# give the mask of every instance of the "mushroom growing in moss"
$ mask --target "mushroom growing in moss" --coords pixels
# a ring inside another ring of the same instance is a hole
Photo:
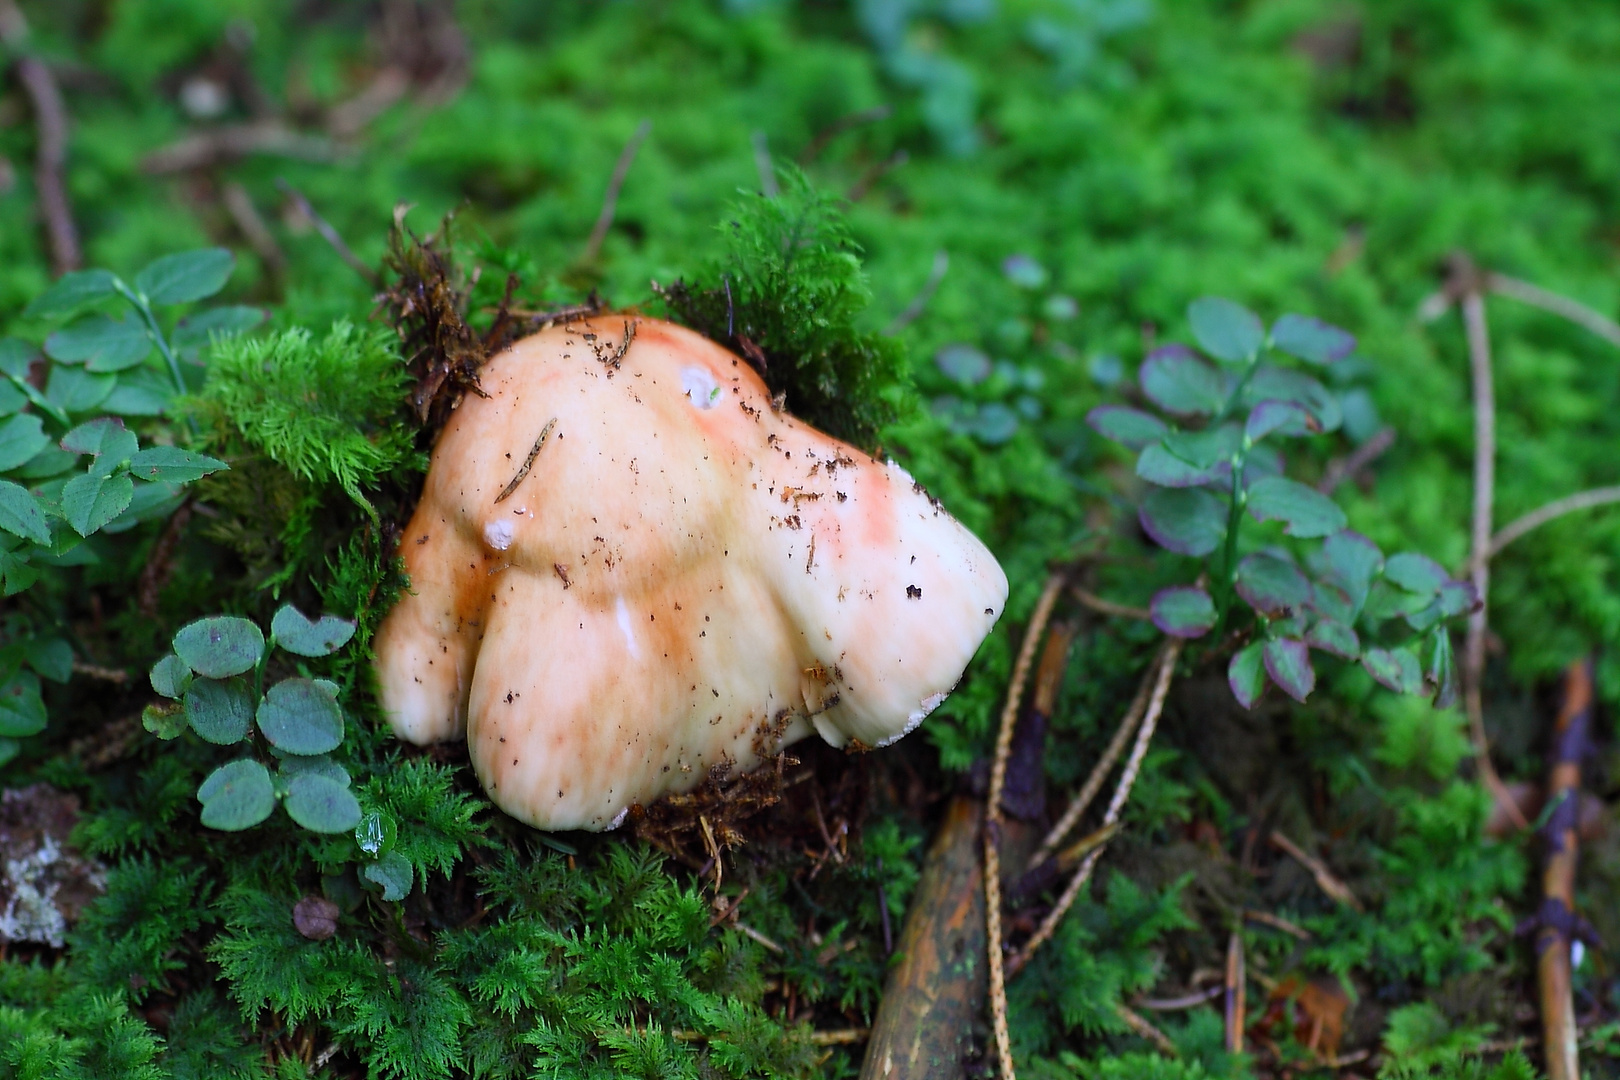
[[[694,787],[718,764],[746,770],[813,731],[835,746],[882,747],[914,729],[949,693],[1004,607],[1007,580],[990,552],[907,475],[776,410],[757,372],[717,344],[668,322],[612,315],[553,327],[494,356],[479,373],[485,397],[466,397],[439,437],[421,501],[401,540],[411,588],[382,625],[375,645],[382,702],[397,735],[418,745],[467,737],[475,769],[494,803],[541,829],[607,829],[621,822],[631,806]]]

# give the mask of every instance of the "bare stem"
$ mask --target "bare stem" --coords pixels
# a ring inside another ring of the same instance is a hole
[[[1527,282],[1496,273],[1490,273],[1485,276],[1485,286],[1492,292],[1518,300],[1567,319],[1620,348],[1620,324],[1585,305]]]
[[[282,178],[277,178],[277,186],[294,204],[345,263],[353,269],[370,284],[377,285],[377,274],[355,254],[335,228],[320,215],[303,193]]]
[[[1130,606],[1105,599],[1092,593],[1078,585],[1073,585],[1070,590],[1072,595],[1085,607],[1102,615],[1150,622],[1152,616],[1149,609]]]
[[[1567,514],[1608,504],[1620,503],[1620,486],[1610,486],[1581,492],[1553,501],[1517,519],[1499,531],[1491,538],[1487,552],[1487,558],[1493,558],[1504,548],[1527,533],[1559,517]]]
[[[589,263],[595,260],[613,222],[621,189],[640,147],[652,130],[650,120],[643,119],[624,147],[617,161],[604,197],[604,201],[585,248],[582,261]]]
[[[69,119],[67,109],[49,65],[37,57],[25,54],[17,60],[14,68],[17,79],[29,101],[34,114],[37,132],[35,175],[36,194],[51,254],[53,273],[59,275],[79,268],[82,264],[82,251],[66,188],[65,175],[68,151]],[[20,39],[7,44],[19,45],[22,31],[12,29],[8,35]],[[17,26],[25,27],[18,16]]]

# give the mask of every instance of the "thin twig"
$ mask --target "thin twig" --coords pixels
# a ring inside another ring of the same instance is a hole
[[[759,176],[761,191],[766,198],[775,199],[779,193],[779,187],[772,161],[766,134],[762,131],[754,131],[751,136],[751,141],[755,165]]]
[[[60,90],[48,65],[38,57],[23,55],[16,61],[14,71],[34,113],[37,132],[35,171],[36,194],[51,254],[53,273],[58,276],[82,266],[82,251],[66,188],[65,172],[67,160],[70,120]],[[6,45],[19,48],[26,33],[26,24],[18,13],[15,19],[6,19]]]
[[[1332,494],[1341,484],[1357,475],[1390,448],[1397,439],[1394,427],[1385,427],[1367,439],[1348,456],[1330,462],[1316,488],[1321,494]]]
[[[1492,272],[1485,275],[1485,286],[1492,292],[1515,299],[1560,316],[1580,326],[1620,348],[1620,324],[1586,305],[1519,279]]]
[[[1245,909],[1242,913],[1243,920],[1259,923],[1281,931],[1302,941],[1309,941],[1313,939],[1313,934],[1290,921],[1270,913],[1253,909]]]
[[[273,278],[278,279],[285,277],[288,264],[286,256],[256,206],[251,196],[243,185],[234,181],[226,184],[221,193],[221,200],[236,226],[264,264]]]
[[[1162,999],[1136,999],[1132,1004],[1137,1008],[1153,1011],[1180,1011],[1192,1008],[1221,996],[1224,992],[1224,987],[1217,985],[1174,998]]]
[[[1113,737],[1077,795],[1071,802],[1058,822],[1051,828],[1030,860],[1029,867],[1033,869],[1052,855],[1078,821],[1100,790],[1113,766],[1123,753],[1147,707],[1152,688],[1156,682],[1157,666],[1150,663],[1142,678],[1135,696]]]
[[[543,428],[533,445],[529,453],[516,474],[493,501],[498,504],[512,495],[528,474],[557,422],[558,417],[552,417]]]
[[[164,175],[215,167],[252,155],[265,155],[314,162],[329,162],[338,156],[337,149],[329,139],[301,132],[280,120],[268,119],[221,126],[188,135],[145,156],[141,162],[141,170],[150,175]]]
[[[751,927],[738,921],[733,924],[738,930],[770,951],[780,954],[785,952],[782,946]]]
[[[1145,621],[1151,621],[1152,615],[1148,609],[1122,604],[1102,598],[1075,583],[1070,588],[1071,594],[1084,606],[1093,611],[1106,616]]]
[[[984,845],[987,945],[989,964],[989,990],[1000,1080],[1016,1080],[1008,1024],[1001,919],[1001,879],[999,843],[1002,820],[1001,802],[1013,734],[1024,689],[1033,665],[1036,649],[1067,577],[1067,568],[1050,575],[1033,611],[1015,663],[1001,719],[993,762],[985,821]]]
[[[621,189],[640,147],[650,133],[652,126],[650,120],[643,119],[624,147],[617,161],[604,197],[604,201],[585,248],[582,261],[588,263],[595,260],[613,222]]]
[[[1246,990],[1245,957],[1241,935],[1235,927],[1230,933],[1223,981],[1225,1049],[1230,1053],[1239,1054],[1243,1052],[1244,1034],[1246,1023]]]
[[[859,126],[880,121],[889,117],[893,111],[892,105],[884,104],[844,116],[816,135],[799,156],[798,160],[801,165],[808,165],[818,157],[833,140],[847,131]]]
[[[949,255],[947,249],[941,248],[935,252],[929,276],[920,290],[905,308],[883,329],[882,334],[886,336],[893,336],[920,316],[942,282],[949,268]]]
[[[1167,640],[1156,660],[1154,687],[1129,758],[1104,817],[1103,827],[1116,825],[1137,778],[1166,699],[1183,642],[1180,638]],[[1021,950],[1009,957],[1006,965],[1009,976],[1015,974],[1027,964],[1035,951],[1051,937],[1089,879],[1106,846],[1099,846],[1085,858],[1056,904]]]
[[[1365,908],[1349,887],[1328,869],[1322,861],[1304,851],[1301,847],[1280,831],[1274,829],[1269,838],[1271,844],[1283,851],[1308,869],[1321,890],[1333,900],[1362,913]]]
[[[1137,1035],[1153,1043],[1160,1053],[1169,1057],[1179,1057],[1179,1050],[1171,1040],[1159,1029],[1131,1008],[1119,1002],[1115,1007],[1116,1014]]]
[[[1479,291],[1477,271],[1463,257],[1457,257],[1452,275],[1462,282],[1462,306],[1468,342],[1473,399],[1475,445],[1474,488],[1469,567],[1470,578],[1477,595],[1478,607],[1469,615],[1463,662],[1464,700],[1476,766],[1484,783],[1519,828],[1528,824],[1491,763],[1488,738],[1484,727],[1482,694],[1489,586],[1489,550],[1492,533],[1495,456],[1495,406],[1489,336],[1483,297]]]
[[[1612,486],[1583,491],[1551,502],[1517,519],[1497,532],[1491,539],[1487,552],[1487,558],[1493,558],[1504,548],[1527,533],[1563,515],[1607,504],[1620,503],[1620,486]]]
[[[94,664],[76,659],[72,660],[71,669],[74,674],[80,674],[92,679],[120,685],[128,682],[130,678],[129,671]]]
[[[289,198],[300,213],[306,218],[346,264],[353,269],[372,285],[376,285],[378,280],[376,273],[354,253],[334,227],[319,214],[304,194],[281,177],[276,180],[277,187]]]

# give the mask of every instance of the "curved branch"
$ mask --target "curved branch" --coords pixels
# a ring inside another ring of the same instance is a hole
[[[1550,521],[1567,514],[1608,504],[1620,503],[1620,485],[1587,490],[1551,502],[1515,520],[1497,532],[1491,539],[1486,552],[1487,559],[1493,557],[1504,548],[1527,533]]]
[[[1493,272],[1485,276],[1485,285],[1495,293],[1512,298],[1565,318],[1620,348],[1620,324],[1585,305],[1527,282]]]

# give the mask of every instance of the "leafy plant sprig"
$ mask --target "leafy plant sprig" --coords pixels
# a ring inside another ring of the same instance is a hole
[[[1100,434],[1139,452],[1135,473],[1154,487],[1138,508],[1141,527],[1161,548],[1206,562],[1200,583],[1161,589],[1150,603],[1153,622],[1168,635],[1192,639],[1232,626],[1245,606],[1252,618],[1251,638],[1229,661],[1227,680],[1240,703],[1251,708],[1270,682],[1302,702],[1316,686],[1312,650],[1360,663],[1377,682],[1401,693],[1433,692],[1439,706],[1451,705],[1456,695],[1453,653],[1446,622],[1473,609],[1476,593],[1426,556],[1405,552],[1386,557],[1370,539],[1348,528],[1346,516],[1330,497],[1285,476],[1283,458],[1268,441],[1334,431],[1343,422],[1338,400],[1317,378],[1276,361],[1287,356],[1319,368],[1343,359],[1356,349],[1353,335],[1312,317],[1286,313],[1267,330],[1257,315],[1230,300],[1210,297],[1193,302],[1187,311],[1194,337],[1210,362],[1186,345],[1170,344],[1148,354],[1139,371],[1140,392],[1166,416],[1119,404],[1091,409],[1087,422]],[[1286,548],[1270,545],[1244,554],[1239,541],[1246,520],[1280,522],[1286,537],[1322,541],[1302,563]]]

